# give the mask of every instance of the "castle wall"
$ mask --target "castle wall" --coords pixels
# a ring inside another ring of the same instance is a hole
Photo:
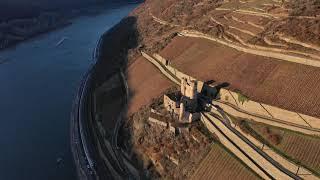
[[[161,72],[163,74],[169,79],[175,83],[177,84],[181,84],[179,83],[181,82],[171,76],[171,74],[169,73],[161,66],[162,64],[152,57],[147,54],[143,52],[141,52],[142,56],[145,58],[158,68]]]
[[[169,71],[173,74],[179,79],[180,79],[180,80],[184,78],[192,80],[196,80],[198,81],[197,85],[197,89],[198,93],[200,93],[203,87],[204,83],[205,82],[200,81],[195,78],[184,73],[178,70],[170,65],[170,61],[165,59],[158,54],[154,53],[156,54],[153,54],[153,57],[160,63],[166,67],[168,71]]]
[[[164,106],[168,112],[173,112],[171,113],[179,114],[179,108],[177,108],[178,106],[178,102],[175,101],[170,99],[167,95],[164,95]]]
[[[191,99],[196,99],[197,91],[198,93],[197,88],[197,82],[196,80],[192,80],[187,78],[182,78],[181,81],[181,91],[182,95],[187,97]]]

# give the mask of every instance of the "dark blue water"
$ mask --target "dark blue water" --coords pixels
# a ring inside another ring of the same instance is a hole
[[[117,23],[133,9],[136,5],[131,5],[111,10],[107,10],[103,14],[93,17],[82,17],[75,20],[73,25],[50,33],[24,43],[16,47],[0,52],[0,58],[6,58],[10,61],[0,65],[0,176],[0,180],[69,180],[76,179],[75,169],[70,148],[69,126],[70,122],[70,114],[73,98],[82,75],[84,74],[91,63],[91,56],[97,41],[101,34]],[[68,37],[61,46],[55,47],[56,43],[60,41],[62,37]],[[62,164],[57,164],[57,158],[62,158]]]

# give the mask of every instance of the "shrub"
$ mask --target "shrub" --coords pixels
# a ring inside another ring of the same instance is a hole
[[[249,98],[241,93],[240,91],[236,91],[238,96],[238,100],[243,106],[244,103],[249,101]]]

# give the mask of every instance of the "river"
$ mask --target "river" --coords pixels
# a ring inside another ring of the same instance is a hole
[[[71,180],[77,178],[70,148],[70,114],[73,99],[82,76],[85,73],[92,62],[92,53],[100,36],[118,22],[132,10],[137,5],[128,5],[120,8],[110,9],[99,15],[88,17],[81,17],[74,20],[72,25],[40,36],[32,40],[27,41],[15,47],[0,52],[0,59],[6,59],[0,66],[0,123],[0,180]],[[59,46],[55,46],[63,37],[67,37]]]

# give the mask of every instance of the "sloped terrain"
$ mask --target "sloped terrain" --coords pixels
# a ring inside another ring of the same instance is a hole
[[[250,180],[259,179],[255,174],[251,172],[244,166],[234,157],[232,156],[223,149],[220,145],[216,144],[214,144],[211,149],[207,156],[205,158],[201,163],[198,168],[190,179],[194,180],[217,179],[243,179]]]
[[[173,65],[182,71],[204,81],[214,80],[218,83],[222,83],[226,82],[230,84],[229,88],[241,90],[246,96],[255,101],[261,102],[297,112],[319,117],[320,115],[320,97],[318,89],[320,85],[320,79],[319,81],[320,72],[319,68],[281,61],[273,60],[269,58],[243,53],[220,45],[209,41],[196,38],[176,37],[160,54],[171,61]]]
[[[317,2],[304,0],[297,1],[247,0],[148,0],[129,14],[135,18],[135,27],[137,31],[133,34],[137,39],[136,46],[130,49],[127,55],[127,77],[130,93],[128,112],[128,120],[123,135],[127,141],[128,154],[138,157],[142,167],[151,177],[174,178],[185,178],[190,177],[190,172],[183,168],[175,165],[175,161],[167,157],[166,145],[168,138],[172,144],[173,139],[187,147],[193,147],[193,143],[189,144],[171,135],[167,137],[164,131],[150,124],[147,118],[151,110],[147,110],[154,100],[165,93],[173,84],[154,67],[141,56],[141,50],[151,55],[156,52],[168,60],[172,66],[191,76],[203,81],[210,81],[216,84],[227,83],[229,89],[236,90],[251,100],[320,118],[320,95],[318,90],[320,86],[320,72],[319,68],[320,58],[320,37],[319,30],[320,20]],[[235,163],[224,164],[223,174],[213,173],[221,168],[218,162],[222,161],[217,154],[226,157],[229,162],[235,160],[215,149],[208,157],[211,161],[201,161],[206,164],[201,168],[212,168],[211,174],[205,170],[197,170],[205,180],[208,176],[221,177],[226,170],[226,175],[234,179],[235,172],[228,174],[229,168],[233,169],[246,179],[256,178],[245,167]],[[196,151],[203,154],[205,151]],[[180,169],[182,175],[178,176]],[[138,131],[143,131],[142,136]],[[300,145],[304,143],[296,141]],[[288,146],[288,152],[292,148]],[[182,159],[187,159],[184,155]]]
[[[197,38],[175,38],[177,34],[183,30],[196,30],[219,39],[226,43],[234,44],[240,47],[263,51],[267,54],[272,52],[293,57],[299,57],[301,61],[307,60],[320,61],[319,40],[319,26],[320,18],[317,13],[318,6],[316,2],[302,1],[288,1],[280,2],[268,0],[260,1],[239,1],[235,0],[229,1],[192,0],[182,1],[164,0],[166,1],[149,0],[137,8],[131,15],[137,17],[137,28],[139,32],[139,48],[150,53],[160,52],[164,48],[166,49],[160,53],[166,58],[174,63],[177,67],[189,74],[194,74],[197,78],[222,82],[228,82],[232,88],[240,90],[251,99],[294,111],[320,117],[319,102],[317,93],[318,79],[318,70],[314,67],[279,61],[279,59],[258,56],[243,52],[205,40]],[[134,49],[132,54],[131,61],[135,61],[139,54],[139,49]],[[299,4],[307,7],[302,13]],[[146,67],[141,66],[136,71],[142,71]]]
[[[289,157],[297,162],[299,162],[309,169],[318,174],[320,173],[320,148],[319,150],[320,139],[316,137],[308,136],[297,133],[276,128],[271,126],[267,126],[262,124],[253,124],[250,124],[250,127],[257,132],[260,136],[264,138],[275,148],[282,152],[286,153]],[[281,136],[276,143],[269,136],[273,134],[277,134]]]

